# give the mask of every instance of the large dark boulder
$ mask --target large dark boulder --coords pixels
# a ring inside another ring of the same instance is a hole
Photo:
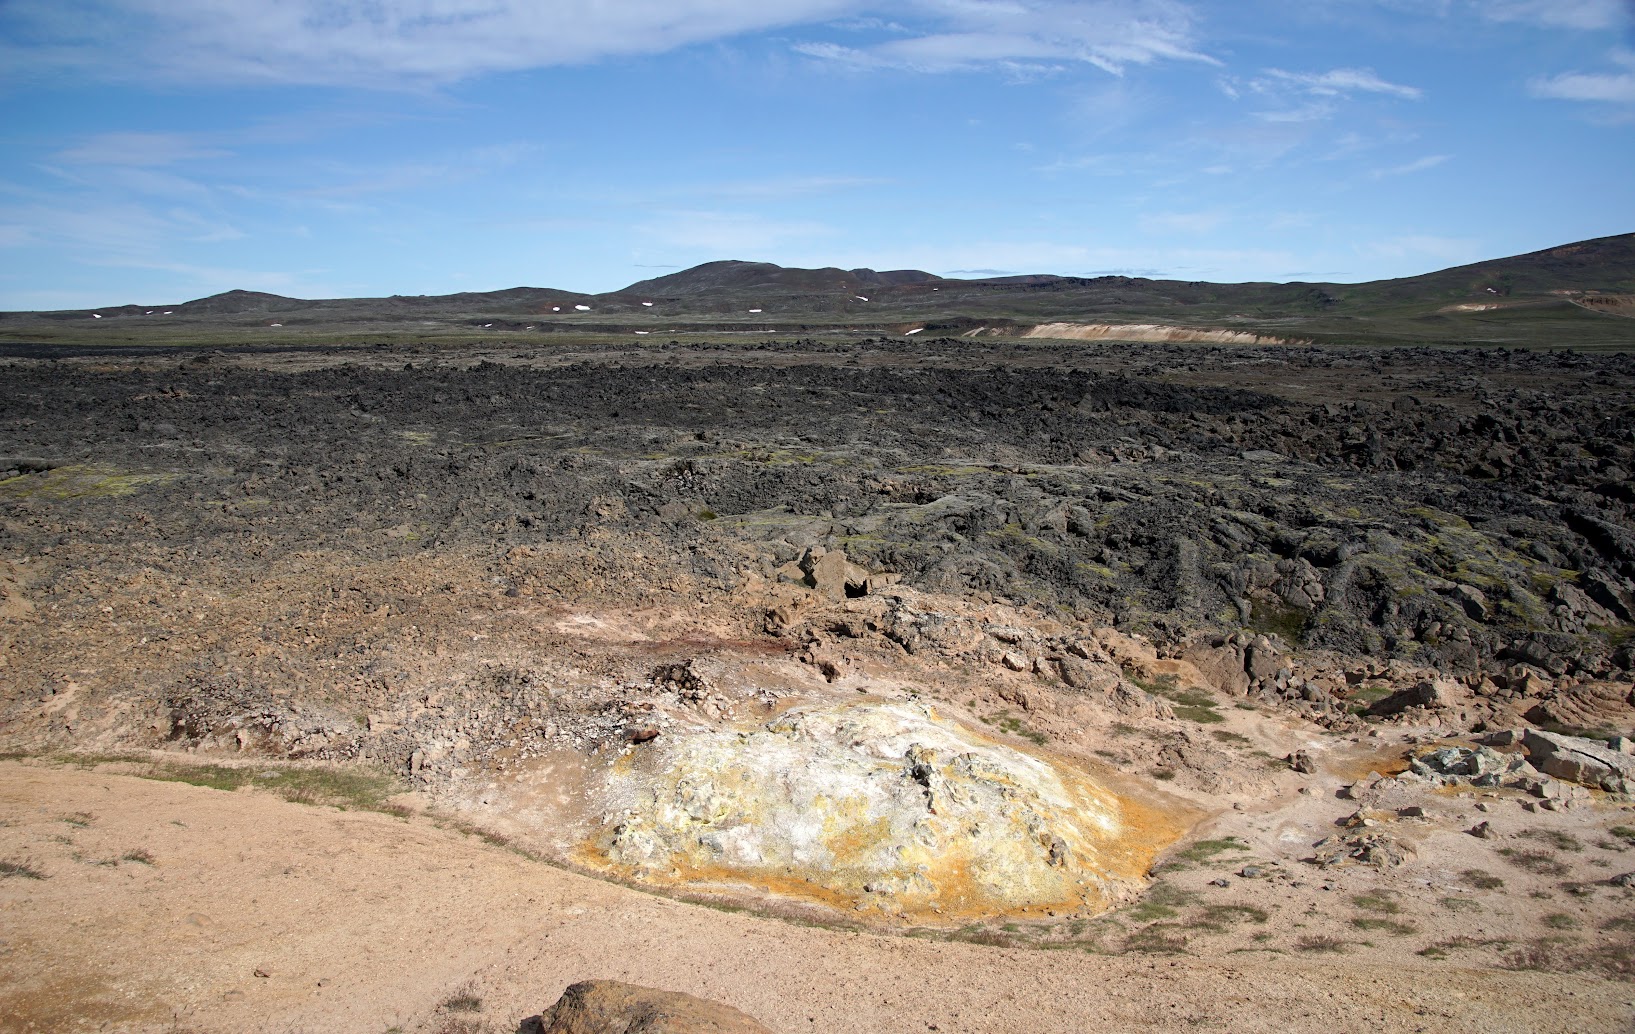
[[[770,1030],[736,1009],[679,992],[665,991],[616,981],[594,980],[571,984],[553,1006],[541,1015],[541,1034],[771,1034]]]

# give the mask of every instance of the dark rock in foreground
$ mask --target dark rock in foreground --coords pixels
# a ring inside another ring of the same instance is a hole
[[[541,1018],[541,1034],[771,1034],[770,1030],[736,1009],[679,992],[665,991],[616,981],[594,980],[572,984]]]

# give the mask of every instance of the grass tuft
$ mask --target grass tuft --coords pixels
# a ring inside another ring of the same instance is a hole
[[[1387,932],[1396,936],[1406,936],[1417,932],[1417,928],[1411,924],[1378,916],[1370,916],[1361,915],[1351,918],[1351,924],[1355,927],[1362,930]]]
[[[1123,946],[1125,951],[1158,954],[1186,954],[1189,939],[1181,925],[1160,923],[1146,927],[1129,935],[1125,940]]]
[[[458,989],[449,997],[442,1002],[439,1007],[443,1011],[453,1013],[472,1013],[481,1012],[483,1005],[483,999],[478,995],[474,986],[469,984]]]
[[[1347,943],[1341,939],[1326,935],[1310,935],[1299,938],[1294,945],[1300,951],[1316,953],[1340,953],[1346,951],[1349,947]]]
[[[1394,894],[1386,891],[1377,891],[1353,896],[1352,901],[1354,905],[1371,912],[1390,915],[1400,914],[1401,910],[1401,905]]]
[[[1554,830],[1534,829],[1528,829],[1521,832],[1520,836],[1532,839],[1545,841],[1558,850],[1568,852],[1582,852],[1583,844],[1576,838],[1566,833]]]
[[[0,861],[0,878],[13,877],[41,880],[47,879],[45,874],[26,863],[6,861]]]
[[[1514,866],[1538,875],[1557,877],[1566,875],[1569,870],[1567,866],[1561,862],[1550,852],[1512,848],[1501,848],[1498,853]]]

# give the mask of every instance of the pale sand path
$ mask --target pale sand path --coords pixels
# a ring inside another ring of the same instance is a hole
[[[1050,1032],[1203,1030],[1258,1031],[1628,1031],[1635,987],[1591,977],[1453,968],[1448,962],[1389,968],[1346,959],[1254,954],[1223,960],[1032,951],[834,932],[668,901],[552,868],[423,821],[289,804],[270,795],[223,792],[114,774],[0,762],[0,860],[31,863],[49,879],[0,879],[0,1030],[225,1031],[433,1031],[441,1028],[437,1005],[469,980],[483,1000],[483,1028],[509,1034],[574,981],[601,976],[683,991],[733,1004],[780,1032]],[[137,850],[150,851],[155,863],[98,864]]]

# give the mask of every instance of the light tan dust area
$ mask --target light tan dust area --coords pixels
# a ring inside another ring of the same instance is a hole
[[[1086,1030],[1411,1031],[1430,1028],[1496,1031],[1610,1031],[1628,1029],[1630,987],[1583,976],[1273,956],[1174,960],[986,947],[809,928],[665,900],[554,869],[422,821],[288,804],[270,796],[216,791],[113,774],[0,762],[0,844],[7,859],[25,860],[48,878],[0,880],[0,1031],[431,1031],[448,1029],[452,1018],[437,1007],[462,987],[483,1001],[469,1028],[509,1032],[550,1004],[568,982],[609,977],[697,994],[741,1008],[777,1031],[1081,1032]],[[137,849],[150,853],[153,864],[116,860]]]

